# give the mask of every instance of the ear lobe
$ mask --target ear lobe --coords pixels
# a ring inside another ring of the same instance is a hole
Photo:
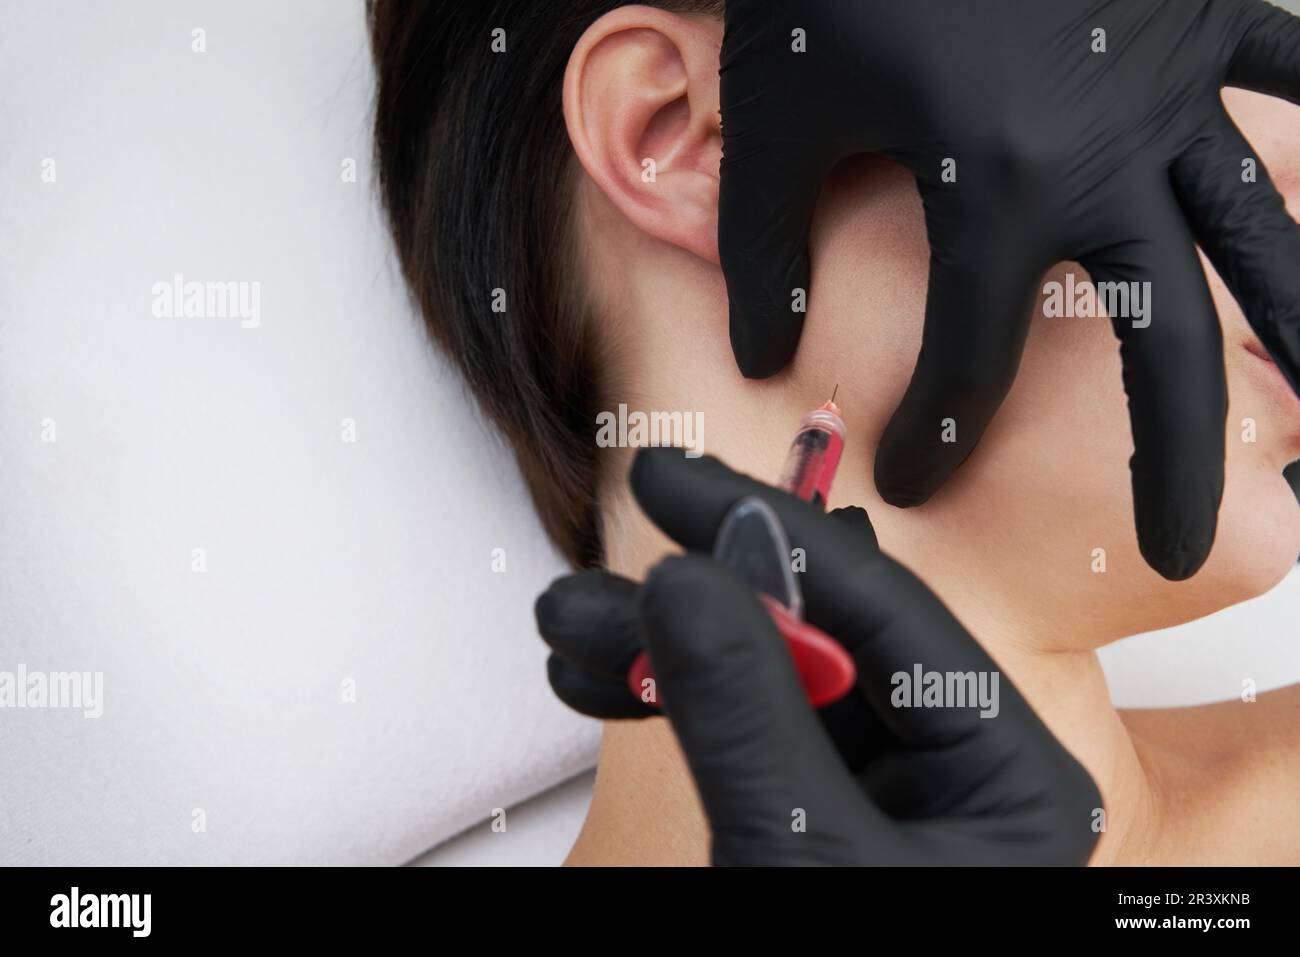
[[[564,111],[570,139],[583,168],[616,207],[641,231],[718,264],[717,217],[721,144],[718,66],[722,26],[716,20],[681,16],[644,6],[627,6],[603,16],[587,30],[571,54],[564,84]]]

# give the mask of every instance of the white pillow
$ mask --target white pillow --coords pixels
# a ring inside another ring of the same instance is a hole
[[[0,80],[6,148],[0,151],[0,513],[0,672],[103,672],[103,717],[62,709],[0,709],[0,864],[401,863],[456,832],[593,764],[599,725],[569,713],[550,694],[530,603],[563,566],[542,535],[513,463],[430,346],[403,290],[373,193],[369,132],[372,74],[360,1],[57,4],[23,0],[0,11]],[[181,273],[185,282],[245,282],[247,318],[156,317],[154,285]],[[495,548],[504,549],[505,573],[492,571]],[[356,182],[344,181],[345,160],[356,161]],[[192,51],[200,28],[207,52]]]

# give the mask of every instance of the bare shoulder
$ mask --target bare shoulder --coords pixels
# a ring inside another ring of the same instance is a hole
[[[1232,701],[1185,708],[1120,711],[1162,809],[1158,844],[1167,863],[1300,864],[1300,825],[1294,813],[1296,797],[1300,792],[1300,685],[1261,694],[1253,701]]]

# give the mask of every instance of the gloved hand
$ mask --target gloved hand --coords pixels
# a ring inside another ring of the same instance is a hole
[[[859,679],[849,696],[817,713],[809,705],[785,645],[754,593],[727,569],[701,554],[665,559],[642,585],[596,570],[559,579],[536,603],[538,626],[552,649],[548,675],[558,697],[583,714],[604,718],[636,718],[658,713],[629,691],[625,673],[638,651],[647,648],[657,677],[656,694],[680,741],[710,821],[713,861],[720,864],[1083,864],[1098,837],[1091,828],[1101,799],[1089,775],[1052,736],[1010,682],[999,675],[995,716],[982,718],[979,706],[907,708],[892,705],[897,672],[997,674],[995,664],[920,580],[880,552],[866,514],[858,508],[823,514],[804,502],[731,471],[715,459],[688,460],[674,449],[645,449],[638,453],[630,480],[639,504],[658,526],[692,552],[707,551],[732,504],[757,494],[774,508],[794,546],[805,549],[808,570],[800,576],[809,620],[842,643],[855,660]]]
[[[923,504],[971,453],[1014,381],[1041,275],[1057,261],[1079,260],[1097,282],[1149,282],[1153,309],[1138,323],[1116,316],[1135,448],[1131,465],[1138,538],[1145,558],[1162,576],[1179,581],[1197,572],[1212,546],[1223,485],[1226,401],[1221,331],[1194,244],[1205,250],[1291,385],[1300,391],[1300,232],[1261,164],[1256,182],[1244,175],[1244,161],[1258,157],[1222,107],[1221,86],[1243,87],[1300,102],[1300,19],[1259,0],[783,0],[728,0],[720,82],[724,141],[718,236],[731,304],[731,339],[740,369],[751,378],[773,375],[791,361],[804,317],[792,309],[792,290],[809,288],[808,231],[821,184],[831,165],[849,155],[878,151],[916,174],[932,251],[923,346],[909,387],[882,439],[875,466],[877,489],[894,506]],[[956,442],[941,441],[942,419],[956,419]]]

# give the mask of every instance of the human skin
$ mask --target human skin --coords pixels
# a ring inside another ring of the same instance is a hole
[[[871,477],[875,446],[908,381],[920,345],[929,252],[920,201],[910,175],[879,157],[859,157],[836,168],[823,193],[812,235],[813,287],[803,339],[792,367],[760,383],[740,377],[729,350],[725,291],[716,249],[717,167],[721,156],[717,79],[720,23],[625,6],[594,24],[575,49],[565,83],[565,113],[577,160],[578,228],[585,283],[604,318],[611,407],[702,413],[706,451],[757,477],[774,481],[798,418],[823,402],[834,388],[851,436],[829,505],[866,507],[883,548],[924,580],[978,639],[1102,789],[1107,825],[1093,864],[1300,863],[1300,823],[1292,814],[1300,777],[1300,686],[1199,708],[1121,711],[1111,705],[1096,650],[1123,637],[1192,620],[1267,591],[1287,573],[1300,550],[1300,510],[1281,470],[1300,455],[1300,404],[1266,354],[1220,280],[1206,264],[1223,331],[1229,398],[1226,484],[1217,539],[1205,567],[1188,582],[1168,582],[1148,567],[1136,547],[1128,466],[1132,445],[1116,341],[1105,318],[1035,318],[1017,382],[979,447],[949,483],[923,507],[900,511],[881,502]],[[591,811],[569,861],[576,864],[706,864],[707,831],[690,779],[665,720],[607,723]],[[636,579],[674,547],[639,514],[626,489],[629,450],[606,450],[600,489],[609,568]],[[1300,113],[1291,104],[1230,90],[1224,99],[1295,215],[1300,213]],[[1233,697],[1250,675],[1224,675],[1224,698]],[[1048,279],[1085,275],[1077,265],[1061,264]],[[640,176],[644,157],[657,158],[653,183]]]

